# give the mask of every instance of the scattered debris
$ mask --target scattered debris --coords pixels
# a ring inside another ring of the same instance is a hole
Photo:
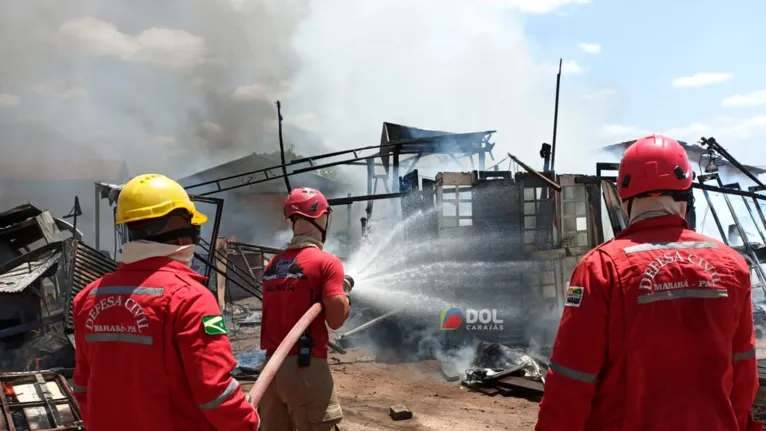
[[[49,370],[48,371],[13,373],[6,373],[0,374],[0,384],[2,388],[0,419],[0,431],[28,431],[32,430],[41,431],[52,430],[71,431],[84,429],[80,410],[77,404],[64,376]]]
[[[440,361],[440,365],[439,370],[445,381],[450,382],[455,382],[460,380],[463,374],[458,371],[454,363],[448,362]]]
[[[59,366],[74,366],[74,352],[68,341],[61,334],[61,324],[65,315],[65,302],[69,296],[62,269],[65,261],[64,243],[77,240],[66,238],[77,231],[62,220],[56,219],[47,211],[41,211],[28,203],[0,213],[0,353],[0,371],[28,371]]]
[[[256,311],[250,311],[248,315],[243,319],[237,322],[240,324],[243,325],[260,325],[262,320],[262,313],[261,309]]]
[[[235,358],[238,362],[237,368],[234,370],[235,377],[252,377],[257,378],[266,359],[266,352],[255,347],[247,351],[244,351],[236,355]]]
[[[547,375],[547,365],[524,352],[498,343],[482,343],[478,346],[477,357],[474,363],[475,367],[466,371],[466,379],[461,383],[465,387],[490,396],[500,394],[504,396],[519,396],[527,398],[540,397],[544,391],[545,376]]]
[[[400,405],[394,405],[390,406],[389,412],[389,416],[395,421],[406,420],[413,418],[413,413],[404,405],[398,404]]]

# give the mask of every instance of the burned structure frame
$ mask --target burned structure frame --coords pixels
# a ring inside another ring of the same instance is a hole
[[[415,170],[422,158],[430,156],[447,156],[456,166],[461,167],[460,159],[467,159],[473,168],[477,164],[480,171],[485,169],[487,156],[494,160],[492,153],[495,144],[490,142],[495,130],[467,133],[453,133],[420,129],[389,123],[383,123],[380,145],[368,146],[322,154],[316,156],[300,158],[275,166],[241,173],[187,186],[187,191],[201,197],[267,182],[300,174],[343,165],[352,166],[365,166],[367,173],[367,194],[363,196],[344,197],[330,200],[331,205],[347,205],[356,202],[367,202],[367,221],[371,218],[373,211],[373,201],[401,197],[400,177]],[[377,193],[380,185],[385,193]],[[379,174],[375,168],[382,168],[383,172]],[[330,160],[323,163],[316,162]]]

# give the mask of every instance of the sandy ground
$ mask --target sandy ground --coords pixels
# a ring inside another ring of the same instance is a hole
[[[519,398],[496,396],[492,397],[462,389],[459,383],[446,383],[440,375],[437,361],[402,364],[383,364],[372,362],[372,358],[362,351],[351,351],[345,355],[331,355],[330,359],[337,389],[345,415],[341,430],[346,431],[413,430],[530,430],[534,428],[537,412],[537,402]],[[413,419],[394,422],[388,415],[389,406],[404,403],[413,413]],[[243,383],[243,390],[249,390],[253,383]]]
[[[438,369],[438,361],[428,361],[417,363],[388,364],[376,363],[368,351],[354,349],[342,355],[333,353],[329,358],[345,417],[341,425],[342,431],[417,430],[519,430],[533,430],[537,415],[537,402],[519,398],[498,396],[493,397],[463,389],[458,382],[445,382]],[[235,351],[248,350],[257,344],[258,328],[240,327],[230,335]],[[413,419],[394,422],[388,415],[390,405],[403,404],[413,412]],[[253,383],[242,381],[243,390],[249,391]]]
[[[458,383],[445,383],[438,371],[438,362],[428,361],[423,363],[393,365],[370,363],[362,363],[332,366],[346,419],[341,429],[349,431],[380,430],[533,430],[537,415],[537,403],[519,398],[497,396],[492,397],[462,389]],[[395,422],[388,417],[389,405],[404,404],[413,412],[413,419]]]

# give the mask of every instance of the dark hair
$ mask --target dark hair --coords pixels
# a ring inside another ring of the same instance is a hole
[[[133,222],[127,224],[129,241],[144,240],[162,243],[166,243],[181,238],[191,238],[195,244],[199,242],[200,226],[195,226],[191,224],[192,216],[186,209],[177,209],[161,217]],[[186,221],[182,226],[171,230],[167,230],[170,220],[180,218]]]

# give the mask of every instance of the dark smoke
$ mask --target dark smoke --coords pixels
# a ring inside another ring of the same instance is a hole
[[[229,159],[235,154],[257,151],[271,151],[275,148],[274,101],[286,89],[301,64],[289,44],[297,26],[306,15],[308,1],[290,2],[257,1],[237,2],[205,0],[154,2],[148,0],[107,2],[80,0],[63,4],[42,0],[3,3],[0,7],[0,92],[18,97],[18,104],[2,111],[4,147],[24,148],[30,134],[37,133],[35,145],[47,151],[28,152],[37,157],[56,148],[78,156],[93,152],[128,160],[131,172],[157,168],[174,175],[192,173],[198,165],[208,167],[217,161]],[[43,133],[55,136],[40,139]]]
[[[84,213],[79,225],[89,243],[93,241],[93,181],[121,183],[130,176],[113,174],[106,161],[125,161],[130,175],[154,170],[178,178],[252,152],[269,153],[277,149],[275,101],[287,90],[301,64],[290,43],[297,27],[308,13],[308,0],[287,3],[276,1],[173,0],[158,2],[146,0],[105,2],[82,0],[62,3],[45,0],[0,3],[0,175],[0,211],[28,201],[61,217],[72,208],[74,195],[79,195]],[[109,241],[111,218],[104,201],[102,212],[102,244]],[[288,125],[286,133],[292,138],[312,143],[312,137]]]

